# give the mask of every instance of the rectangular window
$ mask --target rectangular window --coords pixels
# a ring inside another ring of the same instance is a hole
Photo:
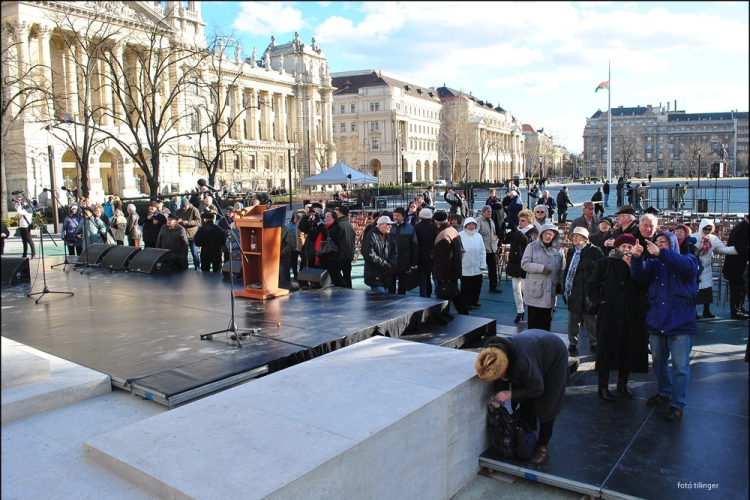
[[[378,138],[372,138],[372,150],[379,149],[379,142]]]
[[[340,130],[341,132],[345,132],[346,131],[346,127],[345,123],[341,123],[340,126]]]
[[[374,121],[372,122],[371,123],[371,131],[378,130],[379,130],[379,123],[380,122]]]
[[[370,103],[370,111],[379,111],[379,103]]]
[[[351,103],[350,108],[351,113],[355,113],[356,111],[356,104],[352,104]]]
[[[251,156],[248,157],[248,165],[249,169],[254,170],[255,168],[255,157],[251,155]]]
[[[240,159],[239,155],[234,155],[234,168],[235,170],[239,170],[240,168]]]
[[[340,113],[343,114],[345,113],[345,105],[341,105],[340,108]]]
[[[353,122],[351,124],[351,132],[355,132],[356,130],[356,124],[357,123]]]

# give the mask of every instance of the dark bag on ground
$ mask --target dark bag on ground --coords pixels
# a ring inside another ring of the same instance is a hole
[[[405,286],[406,291],[410,291],[416,288],[420,285],[421,278],[420,273],[418,269],[410,269],[404,274]]]
[[[515,458],[516,431],[517,427],[514,422],[510,413],[504,405],[496,408],[491,404],[487,404],[487,427],[490,435],[491,443],[503,458]]]
[[[328,238],[320,243],[320,245],[316,255],[319,257],[325,257],[331,254],[337,253],[338,249],[336,245]]]
[[[437,298],[445,300],[450,299],[457,295],[458,289],[456,284],[452,282],[441,282],[443,283],[438,283],[435,292]]]

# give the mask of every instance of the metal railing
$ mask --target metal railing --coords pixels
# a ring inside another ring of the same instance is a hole
[[[636,199],[635,208],[643,210],[651,206],[662,211],[683,211],[727,214],[748,213],[748,187],[717,186],[716,184],[702,187],[690,186],[682,198],[675,194],[675,187],[667,186],[657,187],[649,186],[645,187],[645,199],[639,206]]]

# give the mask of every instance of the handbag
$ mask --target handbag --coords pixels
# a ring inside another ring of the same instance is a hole
[[[491,404],[487,404],[487,427],[490,435],[491,443],[503,458],[514,458],[516,445],[516,427],[511,415],[506,407],[502,406],[496,408]]]
[[[437,284],[435,291],[436,297],[439,299],[450,299],[457,295],[457,285],[452,282],[441,282]]]
[[[331,241],[329,236],[325,241],[322,241],[316,254],[318,258],[319,257],[327,257],[338,252],[338,247]]]

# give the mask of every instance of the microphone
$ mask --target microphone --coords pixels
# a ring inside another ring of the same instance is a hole
[[[63,186],[60,188],[64,191],[70,191],[67,187]]]
[[[25,192],[22,190],[16,190],[18,191],[14,191],[10,194],[15,195],[22,194]]]
[[[50,192],[53,190],[48,188],[43,188],[43,190],[41,191],[46,192]]]
[[[205,179],[198,179],[197,183],[199,186],[208,188],[208,189],[213,191],[217,191],[219,190],[213,187],[214,186],[209,185]]]

